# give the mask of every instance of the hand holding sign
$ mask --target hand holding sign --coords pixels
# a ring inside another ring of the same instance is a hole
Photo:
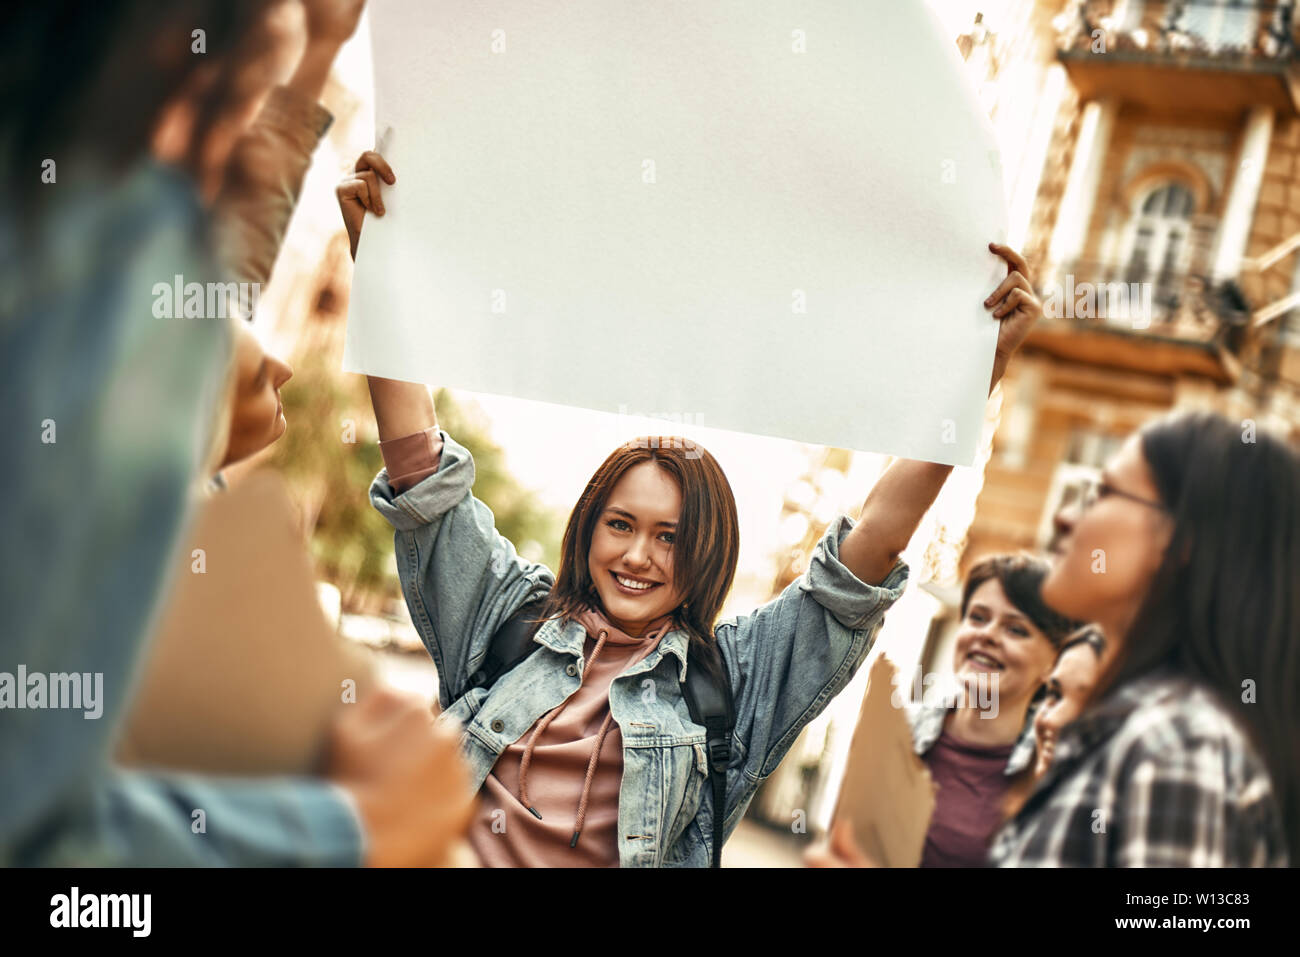
[[[989,249],[1007,261],[1007,276],[998,287],[985,301],[985,305],[1000,322],[993,374],[990,391],[1002,377],[1010,359],[1023,343],[1033,325],[1043,314],[1043,306],[1033,288],[1030,267],[1021,254],[1007,246],[991,242]]]
[[[394,185],[397,179],[390,166],[377,151],[367,151],[360,156],[354,167],[355,173],[344,179],[336,188],[336,193],[349,239],[351,254],[355,258],[360,234],[367,210],[380,217],[385,213],[381,195],[381,182]]]
[[[613,18],[598,0],[545,9],[521,2],[424,4],[396,0],[372,11],[378,127],[396,131],[382,157],[403,173],[403,187],[385,192],[383,225],[372,225],[355,276],[344,368],[370,374],[614,411],[622,407],[682,414],[716,426],[953,464],[969,464],[975,455],[998,333],[979,303],[1006,271],[987,245],[1006,230],[1002,185],[991,131],[964,79],[956,52],[923,4],[847,5],[811,0],[769,11],[726,0],[702,6],[632,6]]]

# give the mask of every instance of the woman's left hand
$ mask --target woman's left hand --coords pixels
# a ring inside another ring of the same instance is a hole
[[[1011,358],[1023,343],[1033,325],[1043,314],[1043,307],[1032,286],[1030,267],[1022,255],[1008,246],[990,242],[989,249],[1007,262],[1008,272],[1006,277],[984,304],[1000,322],[999,332],[990,391],[1002,377]]]

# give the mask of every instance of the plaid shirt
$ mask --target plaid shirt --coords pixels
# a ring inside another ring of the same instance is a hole
[[[1285,838],[1267,770],[1233,716],[1204,685],[1166,673],[1156,673],[1139,679],[1116,691],[1062,732],[1052,765],[1021,810],[994,838],[990,862],[1000,866],[1173,866],[1190,867],[1287,866]]]

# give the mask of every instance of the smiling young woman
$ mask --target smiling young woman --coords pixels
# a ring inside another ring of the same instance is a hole
[[[1034,728],[1037,755],[1033,775],[1035,779],[1042,776],[1051,765],[1057,739],[1062,730],[1080,716],[1109,659],[1106,643],[1099,630],[1092,627],[1070,637],[1061,647],[1051,674],[1048,678],[1043,702],[1035,711]]]
[[[635,637],[668,616],[687,632],[692,643],[706,647],[711,627],[731,586],[739,556],[739,527],[733,495],[726,477],[712,455],[697,445],[688,455],[680,443],[667,439],[638,439],[616,450],[593,475],[573,512],[563,539],[561,562],[545,617],[569,617],[586,605],[597,604],[615,626]],[[678,536],[678,527],[690,529],[690,535]]]
[[[1004,800],[1013,781],[1032,766],[1035,757],[1034,710],[1063,640],[1080,625],[1046,607],[1039,592],[1049,569],[1047,562],[1027,556],[998,555],[981,561],[971,568],[963,588],[960,623],[955,641],[953,670],[964,691],[954,700],[916,702],[906,709],[912,726],[914,747],[938,784],[935,809],[927,832],[921,866],[980,866],[986,863],[990,840],[1003,820]]]
[[[399,574],[413,620],[438,669],[443,720],[463,724],[463,748],[480,801],[468,838],[481,863],[490,866],[707,866],[798,735],[848,683],[862,664],[886,611],[904,590],[908,569],[899,557],[952,469],[930,463],[898,460],[878,479],[855,522],[844,514],[832,522],[801,577],[752,614],[717,620],[735,575],[739,549],[737,505],[723,469],[707,451],[676,437],[635,440],[611,452],[592,477],[567,521],[559,573],[523,559],[496,530],[493,514],[472,492],[475,465],[468,452],[438,427],[432,400],[424,385],[368,378],[386,466],[371,486],[371,501],[394,527]],[[693,718],[681,684],[697,665],[728,684],[735,718],[716,834],[705,728]],[[1041,311],[1019,253],[990,243],[1007,264],[1007,276],[984,305],[1000,323],[993,384]],[[337,192],[354,255],[366,212],[383,216],[382,189],[397,181],[384,157],[368,151]],[[488,685],[474,683],[504,622],[539,603],[532,653]]]

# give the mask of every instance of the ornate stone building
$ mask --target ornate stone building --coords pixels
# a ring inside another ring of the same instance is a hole
[[[1049,71],[1065,76],[1024,246],[1040,271],[1034,280],[1050,311],[1006,382],[1002,418],[961,562],[963,570],[985,553],[1042,547],[1064,488],[1076,474],[1097,469],[1131,430],[1174,408],[1205,407],[1295,436],[1300,433],[1300,312],[1294,308],[1300,286],[1300,78],[1292,0],[1096,0],[1036,4],[1036,17],[1006,27],[1038,33],[1049,12],[1053,47]]]

